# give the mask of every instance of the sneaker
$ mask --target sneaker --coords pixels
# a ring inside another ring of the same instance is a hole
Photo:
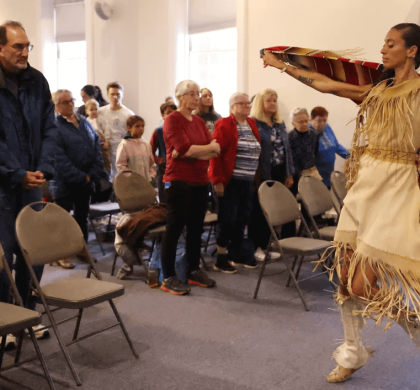
[[[227,259],[227,255],[225,254],[222,255],[218,254],[217,262],[216,263],[213,267],[213,269],[217,271],[221,271],[223,273],[232,274],[237,273],[237,269],[228,263]]]
[[[48,329],[44,325],[40,324],[31,328],[33,329],[36,339],[43,340],[41,339],[46,339],[50,337],[50,333]]]
[[[260,248],[258,248],[254,255],[257,261],[263,262],[265,258],[265,251],[264,251]],[[280,253],[276,252],[269,252],[269,259],[272,260],[276,260],[280,258]]]
[[[258,261],[262,261],[260,262],[264,261],[265,257],[265,253],[259,246],[258,248],[255,252],[254,254],[255,258]]]
[[[161,289],[166,292],[169,292],[175,295],[182,295],[186,294],[190,292],[190,288],[185,285],[178,279],[174,276],[165,280],[165,278],[162,282]]]
[[[243,266],[244,268],[253,269],[257,268],[258,266],[257,261],[255,260],[252,262],[246,263],[230,261],[230,264],[235,267]]]
[[[64,269],[74,269],[76,265],[67,258],[63,258],[65,259],[58,260],[57,263],[58,265]]]
[[[206,273],[201,269],[198,269],[198,270],[190,274],[188,278],[188,284],[198,285],[198,286],[206,288],[209,287],[213,287],[216,285],[216,281],[208,277]]]
[[[116,278],[120,280],[124,280],[127,277],[133,273],[133,266],[129,266],[125,264],[124,264],[117,273]]]
[[[15,349],[17,345],[17,340],[15,336],[11,334],[9,334],[5,336],[6,338],[5,351],[10,351]],[[1,338],[0,338],[1,341],[3,339]]]

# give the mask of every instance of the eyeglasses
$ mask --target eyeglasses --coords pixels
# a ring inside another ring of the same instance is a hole
[[[29,53],[34,47],[34,45],[30,44],[26,45],[20,44],[16,44],[12,45],[6,45],[12,48],[15,52],[21,53],[26,49]]]
[[[75,99],[73,98],[69,100],[64,100],[58,103],[63,104],[68,104],[73,103],[74,105]]]
[[[200,93],[198,91],[197,93],[193,92],[189,92],[187,93],[186,93],[182,96],[187,95],[189,95],[191,97],[196,97],[194,96],[200,97]]]
[[[247,106],[251,105],[251,102],[250,101],[247,101],[243,102],[238,102],[234,104],[238,104],[242,106]]]

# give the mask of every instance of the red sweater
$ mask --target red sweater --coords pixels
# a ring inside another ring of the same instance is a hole
[[[209,184],[209,179],[207,174],[209,163],[207,160],[201,160],[190,158],[182,158],[192,145],[208,145],[212,140],[210,133],[202,118],[192,115],[193,120],[190,121],[177,111],[175,111],[165,119],[163,130],[167,156],[166,160],[167,164],[164,179],[165,182],[180,180],[193,185]],[[175,150],[178,152],[180,157],[174,159],[171,153]]]
[[[213,184],[223,183],[224,187],[226,187],[233,173],[235,165],[238,140],[237,121],[233,114],[228,117],[219,119],[216,123],[213,138],[216,139],[220,146],[221,152],[218,157],[211,159],[210,162],[209,177]],[[250,126],[255,137],[261,143],[259,132],[255,120],[248,117],[247,121]]]

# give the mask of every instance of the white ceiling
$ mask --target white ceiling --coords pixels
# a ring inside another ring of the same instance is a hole
[[[232,27],[236,27],[236,0],[189,0],[189,34]]]

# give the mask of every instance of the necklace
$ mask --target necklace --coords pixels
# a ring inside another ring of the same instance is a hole
[[[397,80],[394,76],[393,81],[393,85],[395,86],[400,84],[406,81],[412,80],[417,78],[420,77],[420,75],[416,73],[416,74],[411,77],[404,80]]]

